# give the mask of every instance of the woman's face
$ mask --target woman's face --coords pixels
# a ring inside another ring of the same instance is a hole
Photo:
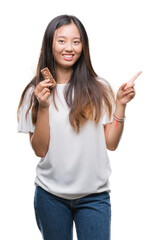
[[[52,48],[53,52],[53,55],[56,63],[56,67],[63,68],[67,69],[72,68],[75,63],[79,58],[81,54],[82,50],[82,44],[80,35],[79,31],[77,27],[74,23],[70,23],[72,24],[65,25],[61,27],[56,30],[54,35]]]

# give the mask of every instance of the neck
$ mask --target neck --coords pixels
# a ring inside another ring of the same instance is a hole
[[[59,84],[68,83],[70,79],[73,72],[73,69],[72,68],[68,69],[62,69],[58,67],[57,69],[56,67],[57,82]]]

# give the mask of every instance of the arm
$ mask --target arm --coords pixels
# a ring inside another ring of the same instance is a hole
[[[112,151],[116,150],[117,147],[120,141],[122,134],[124,126],[124,122],[118,122],[117,128],[116,125],[116,121],[114,118],[113,121],[114,122],[104,125],[104,129],[106,144],[108,149]],[[116,106],[115,115],[119,117],[120,118],[124,118],[125,116],[125,112],[126,106],[123,106],[117,103]]]
[[[34,133],[30,133],[30,138],[32,147],[35,153],[38,157],[45,157],[46,154],[48,149],[50,139],[49,126],[49,108],[44,108],[39,107],[37,115],[37,120],[35,129]]]
[[[125,112],[127,103],[131,101],[134,97],[135,96],[134,85],[135,85],[134,82],[136,79],[141,73],[142,72],[138,72],[128,83],[123,84],[119,89],[117,93],[116,105],[115,114],[118,118],[124,118],[125,116]],[[121,138],[124,126],[124,122],[118,122],[118,124],[116,127],[116,121],[117,120],[113,119],[113,122],[105,125],[104,127],[104,131],[107,148],[112,151],[116,150]]]
[[[39,103],[39,107],[37,115],[37,120],[34,133],[30,133],[30,139],[32,147],[35,153],[38,157],[45,157],[46,154],[48,150],[50,138],[49,119],[49,101],[48,99],[50,95],[50,92],[49,87],[53,85],[52,84],[51,82],[50,84],[48,80],[43,80],[45,81],[40,82],[35,89],[34,93],[35,95],[38,99]]]

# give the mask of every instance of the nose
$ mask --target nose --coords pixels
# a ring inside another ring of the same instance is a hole
[[[67,42],[66,47],[65,45],[65,50],[70,52],[71,51],[73,50],[71,42]]]

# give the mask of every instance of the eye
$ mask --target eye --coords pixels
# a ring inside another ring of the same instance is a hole
[[[64,42],[65,41],[61,39],[57,41],[60,43],[63,44]]]
[[[75,43],[73,44],[77,44],[76,45],[80,43],[81,42],[77,40],[73,42]]]

